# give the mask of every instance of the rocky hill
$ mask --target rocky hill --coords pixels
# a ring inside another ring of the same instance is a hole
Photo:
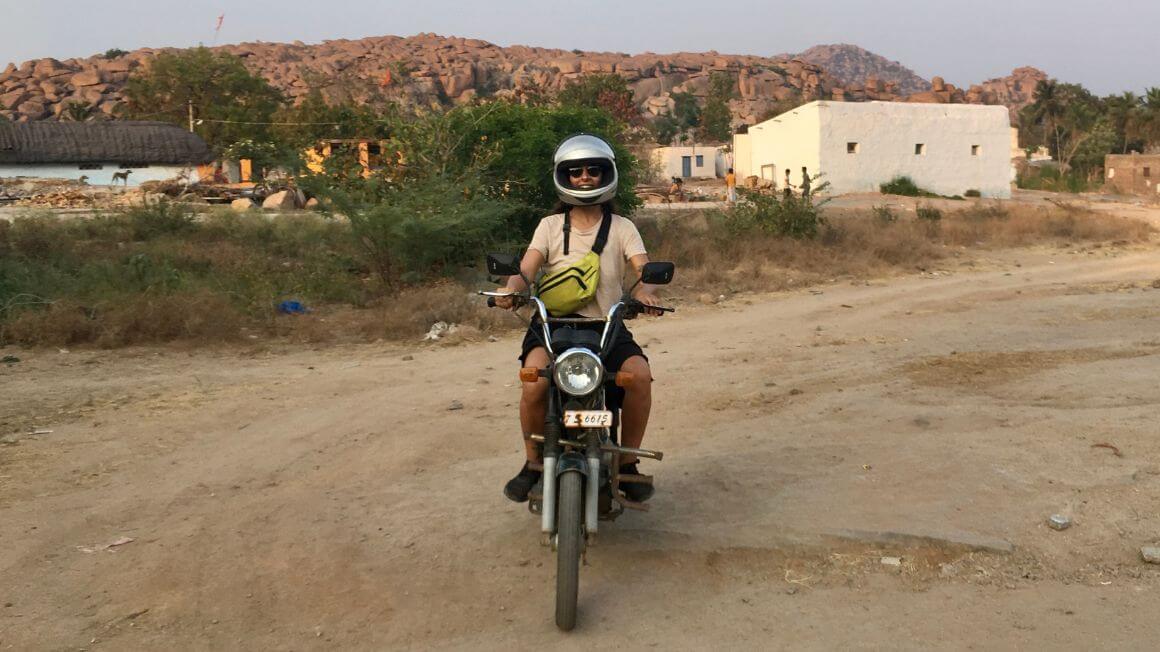
[[[673,93],[688,92],[702,99],[707,95],[710,75],[717,70],[736,75],[738,98],[730,102],[736,123],[754,123],[789,103],[818,99],[863,100],[902,100],[918,82],[902,75],[900,65],[864,57],[869,63],[855,64],[853,46],[824,46],[846,55],[831,57],[831,65],[841,71],[843,82],[823,66],[797,57],[764,57],[716,53],[628,54],[515,46],[503,48],[482,40],[423,34],[410,37],[385,36],[307,44],[301,43],[243,43],[215,48],[241,57],[251,71],[262,76],[292,100],[299,100],[316,88],[330,99],[366,102],[387,98],[413,105],[460,104],[481,97],[509,97],[517,99],[556,92],[578,77],[593,73],[617,73],[625,78],[644,117],[664,116],[674,108]],[[0,115],[14,120],[87,119],[115,116],[124,101],[123,90],[127,78],[163,50],[141,49],[126,54],[62,60],[49,58],[8,65],[0,74]],[[936,79],[934,85],[910,99],[931,102],[1023,102],[1027,76],[1014,80],[992,80],[965,93]]]
[[[857,46],[849,44],[816,45],[796,55],[788,55],[820,66],[845,86],[861,88],[875,80],[897,83],[899,92],[906,95],[927,91],[931,89],[931,83],[900,63],[893,61]]]

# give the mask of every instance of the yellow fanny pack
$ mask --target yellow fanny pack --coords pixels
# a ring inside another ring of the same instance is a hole
[[[592,248],[580,261],[540,278],[537,294],[551,315],[559,317],[575,313],[594,298],[600,278],[600,256],[607,241],[611,224],[611,210],[605,205],[603,218]],[[571,226],[570,217],[570,210],[566,208],[564,220],[564,255],[568,256]]]

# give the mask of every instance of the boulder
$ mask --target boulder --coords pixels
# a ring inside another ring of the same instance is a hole
[[[231,209],[237,212],[245,212],[250,210],[256,208],[256,204],[249,198],[239,198],[232,201],[230,205]]]
[[[22,89],[19,89],[0,95],[0,109],[15,110],[21,104],[30,98],[31,94]]]
[[[46,104],[34,100],[30,100],[22,103],[16,107],[16,112],[28,120],[38,120],[48,116],[49,114]]]
[[[286,210],[299,209],[304,207],[306,203],[306,199],[305,195],[301,190],[295,189],[289,189],[269,195],[262,205],[263,208],[280,210]]]
[[[78,88],[98,85],[103,82],[101,74],[98,70],[90,69],[73,75],[70,80],[73,86]]]

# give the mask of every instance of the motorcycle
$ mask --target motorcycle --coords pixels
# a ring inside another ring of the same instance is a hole
[[[671,283],[675,268],[672,262],[647,262],[640,277],[603,318],[552,317],[533,291],[527,290],[523,293],[480,292],[493,308],[497,297],[511,297],[516,308],[532,305],[539,322],[533,330],[552,360],[548,368],[522,367],[519,375],[522,382],[549,381],[548,405],[543,434],[531,434],[531,439],[543,444],[543,463],[536,469],[542,471],[542,489],[529,495],[529,511],[540,516],[542,543],[557,553],[555,621],[558,628],[567,632],[576,624],[580,561],[589,546],[595,545],[600,521],[613,521],[627,509],[648,511],[649,505],[629,500],[620,490],[622,483],[652,483],[651,475],[618,473],[622,454],[661,461],[663,452],[623,447],[618,444],[619,406],[615,395],[634,378],[626,371],[606,378],[605,361],[626,319],[631,319],[646,311],[673,312],[674,308],[645,305],[631,297],[632,290],[641,283],[659,285]],[[489,253],[486,265],[491,276],[521,275],[528,289],[534,286],[520,271],[518,257]],[[604,328],[599,333],[591,327],[602,324]]]

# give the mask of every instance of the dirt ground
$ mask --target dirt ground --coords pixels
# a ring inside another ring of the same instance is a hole
[[[256,344],[249,350],[0,351],[21,359],[0,369],[0,649],[582,649],[611,644],[630,649],[1156,649],[1160,567],[1141,561],[1140,546],[1160,544],[1160,333],[1160,252],[1150,247],[981,252],[966,266],[882,281],[838,283],[790,293],[736,296],[718,305],[683,304],[674,315],[634,324],[656,374],[654,414],[646,445],[666,451],[665,462],[645,464],[659,485],[650,513],[629,513],[603,530],[581,573],[580,623],[566,635],[552,624],[554,563],[525,507],[504,501],[499,489],[518,468],[516,334],[464,345],[364,345],[307,349]],[[1074,519],[1071,529],[1054,532],[1045,521],[1057,512]]]

